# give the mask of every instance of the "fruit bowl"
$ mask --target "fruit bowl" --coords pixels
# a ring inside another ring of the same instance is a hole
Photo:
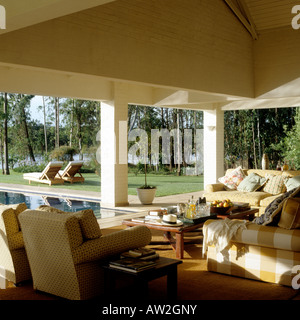
[[[214,213],[219,215],[223,215],[230,214],[228,213],[232,210],[233,206],[229,207],[211,207],[210,209],[210,213]]]
[[[229,214],[233,207],[233,203],[228,199],[222,201],[221,200],[217,200],[212,202],[211,205],[210,209],[210,213],[214,213],[220,215],[224,215]]]

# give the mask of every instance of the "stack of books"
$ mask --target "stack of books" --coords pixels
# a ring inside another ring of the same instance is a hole
[[[142,260],[138,258],[128,257],[117,260],[109,262],[109,267],[117,269],[135,273],[152,268],[154,268],[157,264],[153,261],[148,261]]]
[[[152,210],[148,212],[148,213],[145,217],[141,218],[133,218],[132,221],[147,223],[157,224],[161,224],[161,220],[164,213],[165,215],[166,211],[167,210],[163,210],[159,209],[157,210]]]

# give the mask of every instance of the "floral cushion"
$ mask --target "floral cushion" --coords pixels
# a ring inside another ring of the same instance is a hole
[[[238,185],[242,182],[245,177],[245,175],[241,167],[239,167],[237,168],[228,174],[223,177],[219,178],[218,181],[224,184],[226,188],[227,188],[230,190],[236,190]]]

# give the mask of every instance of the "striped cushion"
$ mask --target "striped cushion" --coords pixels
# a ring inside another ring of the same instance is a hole
[[[287,176],[280,175],[274,176],[276,175],[266,175],[267,180],[268,180],[263,190],[263,191],[271,194],[274,195],[282,193],[286,191],[286,187],[285,183],[287,182],[288,178]]]
[[[284,204],[281,215],[280,220],[278,224],[279,227],[287,229],[291,229],[300,228],[300,198],[294,198],[292,199],[287,199]]]

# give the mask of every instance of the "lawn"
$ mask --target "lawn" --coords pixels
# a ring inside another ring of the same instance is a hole
[[[157,187],[156,197],[164,196],[198,191],[203,190],[203,176],[179,176],[167,175],[147,174],[147,183]],[[97,192],[101,191],[100,178],[98,175],[91,173],[84,173],[85,180],[84,184],[78,183],[72,184],[66,183],[63,185],[54,185],[50,188],[60,188],[76,190],[93,191]],[[128,174],[128,195],[136,195],[136,188],[144,184],[144,175],[140,174],[136,175],[132,174]],[[15,172],[11,170],[11,174],[8,176],[0,175],[0,183],[6,183],[28,185],[28,181],[23,179],[23,174]],[[48,187],[48,185],[31,182],[32,186]]]

